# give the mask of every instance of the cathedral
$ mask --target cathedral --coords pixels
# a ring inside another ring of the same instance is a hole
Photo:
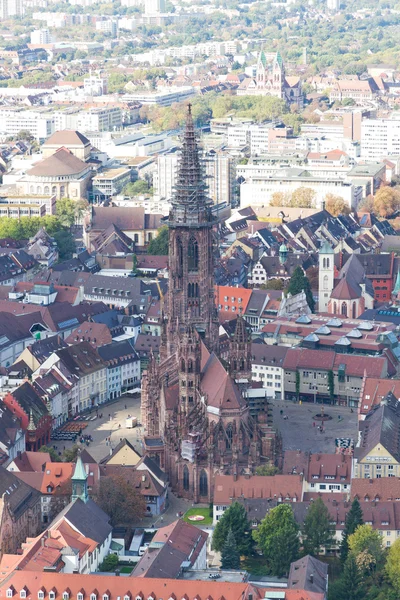
[[[242,81],[237,91],[237,96],[251,95],[275,96],[284,100],[288,104],[292,104],[296,105],[298,109],[302,109],[304,100],[300,78],[296,76],[286,76],[284,63],[279,52],[273,53],[265,53],[263,49],[259,54],[256,69],[255,78],[247,78]]]
[[[251,381],[251,340],[244,318],[238,317],[235,332],[231,340],[228,360],[224,363],[219,356],[219,327],[214,295],[214,259],[217,252],[216,237],[218,222],[211,209],[212,203],[207,197],[199,148],[189,105],[174,197],[167,223],[169,230],[169,284],[163,314],[163,320],[159,362],[152,356],[142,379],[142,421],[144,428],[143,448],[166,472],[174,492],[195,502],[211,502],[213,497],[214,478],[216,474],[244,475],[254,473],[256,467],[266,461],[276,462],[280,454],[280,440],[261,413],[257,419],[250,415],[245,392]]]

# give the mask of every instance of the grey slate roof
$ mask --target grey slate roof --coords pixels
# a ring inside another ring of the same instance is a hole
[[[313,557],[308,555],[290,564],[290,569],[288,583],[288,589],[296,589],[307,590],[305,591],[326,594],[328,583],[328,565]]]
[[[63,509],[53,522],[54,523],[59,521],[60,517],[64,517],[84,536],[94,540],[101,545],[104,542],[112,531],[108,516],[91,498],[86,504],[80,499],[76,499]]]
[[[359,461],[366,457],[379,443],[398,461],[400,461],[400,403],[394,395],[390,392],[381,404],[377,406],[366,416],[365,420],[360,422],[359,427],[361,434],[361,445],[355,449],[354,455]]]

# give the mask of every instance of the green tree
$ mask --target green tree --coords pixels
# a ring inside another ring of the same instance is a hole
[[[382,537],[379,532],[373,529],[371,525],[363,524],[358,526],[354,533],[348,537],[349,555],[353,555],[360,570],[366,574],[374,573],[382,566],[384,558],[384,551],[382,543]]]
[[[79,446],[76,444],[69,448],[68,448],[63,452],[62,459],[64,462],[76,462],[77,457],[79,449]]]
[[[105,557],[103,561],[99,566],[99,571],[104,572],[114,572],[118,564],[118,556],[115,554],[110,554]]]
[[[342,577],[337,581],[335,586],[329,589],[329,599],[336,600],[360,600],[365,596],[366,591],[362,575],[359,569],[354,556],[350,555],[346,561]]]
[[[387,575],[393,587],[400,596],[400,538],[398,538],[393,544],[390,548],[388,554],[386,562],[385,569]]]
[[[261,522],[257,530],[253,531],[253,537],[262,551],[267,563],[270,573],[275,576],[281,577],[288,574],[292,562],[298,559],[299,553],[299,528],[294,518],[293,511],[289,504],[280,504],[269,512]]]
[[[169,232],[168,227],[165,225],[159,229],[156,237],[152,239],[148,246],[147,251],[148,255],[168,255],[169,243]]]
[[[351,507],[345,518],[345,527],[343,531],[341,544],[340,547],[340,558],[343,565],[346,561],[348,556],[349,549],[348,544],[348,540],[349,536],[353,534],[356,530],[358,526],[363,524],[363,516],[361,507],[359,502],[357,498],[355,498],[352,503]]]
[[[228,535],[222,549],[221,556],[221,564],[223,569],[240,569],[240,556],[238,551],[236,542],[235,537],[231,529],[229,529]]]
[[[251,526],[247,518],[246,510],[243,505],[239,504],[238,502],[234,502],[224,513],[216,525],[212,541],[213,549],[217,551],[221,552],[227,539],[230,529],[234,536],[239,554],[247,556],[252,552],[252,545]]]
[[[76,246],[73,238],[70,231],[67,229],[63,228],[52,234],[57,244],[59,252],[59,257],[63,260],[71,258],[73,254],[76,250]]]
[[[317,498],[314,502],[310,504],[307,515],[304,521],[302,533],[304,553],[315,556],[320,554],[323,549],[332,545],[333,541],[332,531],[332,527],[330,523],[330,517],[328,509],[321,498]]]
[[[83,213],[87,208],[88,204],[86,200],[73,200],[66,197],[61,199],[57,200],[56,205],[56,214],[58,219],[61,224],[68,227],[72,227],[75,223],[78,220],[82,217]]]
[[[272,476],[278,473],[279,471],[278,467],[270,463],[262,465],[256,467],[256,475],[263,476]]]
[[[40,447],[39,452],[45,453],[49,453],[52,462],[61,462],[62,459],[60,457],[55,449],[51,447],[44,445]]]
[[[282,279],[276,278],[271,278],[273,279],[269,279],[266,283],[261,285],[260,288],[263,289],[278,290],[283,290],[284,288],[284,284]]]
[[[306,295],[306,299],[311,311],[314,312],[315,304],[309,280],[304,273],[303,269],[299,266],[297,266],[294,271],[291,277],[286,293],[289,293],[293,296],[303,291],[304,291]]]
[[[128,196],[135,196],[139,195],[152,193],[152,189],[148,185],[146,181],[142,180],[138,180],[133,183],[129,183],[124,187],[123,193]]]

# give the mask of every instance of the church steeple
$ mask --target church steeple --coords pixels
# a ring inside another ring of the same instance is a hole
[[[85,470],[80,454],[78,454],[75,469],[73,475],[71,479],[72,483],[72,501],[80,498],[83,502],[87,503],[89,499],[87,481],[87,474]]]
[[[167,335],[167,357],[177,349],[177,336],[190,325],[194,325],[206,342],[210,349],[216,349],[218,342],[218,323],[214,297],[213,227],[217,222],[211,211],[212,202],[206,195],[206,187],[199,146],[189,103],[175,190],[170,213],[167,222],[169,229],[169,282],[167,300],[168,314]]]

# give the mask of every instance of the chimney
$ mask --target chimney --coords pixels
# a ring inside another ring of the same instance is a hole
[[[310,575],[310,581],[313,585],[314,579],[314,575],[312,572]]]

